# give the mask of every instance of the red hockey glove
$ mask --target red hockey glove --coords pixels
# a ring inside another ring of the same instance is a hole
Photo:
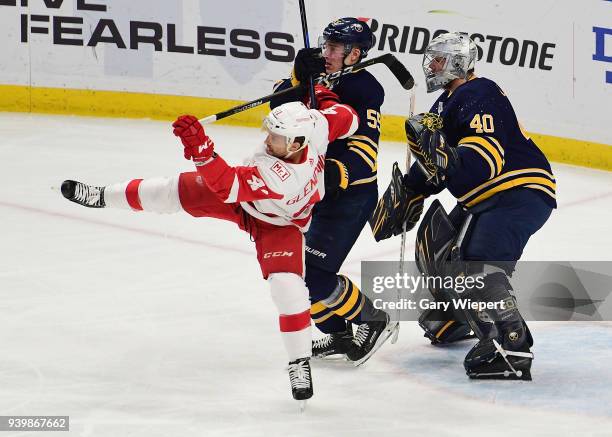
[[[328,108],[340,102],[339,96],[328,88],[327,88],[322,85],[315,85],[315,97],[317,101],[317,109],[322,110]]]
[[[186,159],[193,159],[194,163],[204,162],[211,158],[214,152],[214,142],[205,134],[203,126],[200,123],[197,118],[192,115],[182,115],[173,123],[174,131],[174,135],[180,137],[181,141],[184,146],[184,155]]]

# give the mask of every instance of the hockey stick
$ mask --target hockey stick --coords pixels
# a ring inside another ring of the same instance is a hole
[[[314,81],[319,84],[335,80],[345,75],[373,65],[381,63],[387,66],[392,73],[398,80],[404,89],[410,90],[414,85],[414,80],[412,76],[405,66],[391,54],[385,54],[378,57],[374,58],[352,65],[333,73],[316,78]],[[199,120],[201,124],[208,124],[244,111],[268,102],[274,98],[289,93],[294,92],[302,86],[298,85],[245,103],[215,114],[206,117]]]
[[[400,267],[400,274],[403,273],[403,264],[405,256],[406,230],[406,222],[404,222],[401,237],[400,262],[399,269]],[[414,88],[411,92],[410,100],[409,119],[413,116],[415,108],[415,91]],[[408,173],[410,169],[411,163],[411,152],[409,146],[407,146],[406,157],[406,162],[405,160],[406,168],[406,173]]]
[[[305,7],[304,0],[299,0],[300,17],[305,48],[310,48],[309,37],[307,23]],[[309,91],[311,106],[309,106],[313,109],[317,109],[317,103],[315,97],[314,81],[312,77],[310,77],[308,83],[309,81]]]
[[[315,82],[320,84],[328,81],[332,81],[342,76],[362,69],[378,63],[382,63],[387,67],[400,83],[403,88],[410,91],[414,86],[414,79],[410,72],[406,68],[393,54],[388,53],[350,66],[336,72],[315,79]]]
[[[399,269],[400,277],[403,276],[405,256],[406,240],[406,224],[404,221],[401,237],[400,257],[399,264]],[[413,116],[415,108],[415,89],[412,89],[410,97],[410,101],[409,118]],[[411,163],[411,152],[409,146],[407,146],[406,157],[406,173],[408,173],[410,169]],[[397,329],[396,333],[391,340],[392,344],[396,343],[399,333],[399,309],[398,314]],[[401,292],[399,288],[397,290],[398,298],[398,302],[402,301],[401,300]]]

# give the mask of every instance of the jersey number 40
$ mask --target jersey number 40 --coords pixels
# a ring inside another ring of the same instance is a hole
[[[474,128],[476,133],[492,133],[495,131],[493,117],[491,114],[476,114],[470,123],[470,128]]]

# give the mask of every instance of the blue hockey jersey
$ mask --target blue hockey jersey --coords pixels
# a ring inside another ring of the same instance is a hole
[[[377,169],[378,145],[380,133],[380,108],[384,100],[384,89],[373,75],[364,69],[341,77],[329,86],[340,97],[340,101],[353,107],[359,116],[360,122],[357,131],[351,136],[345,139],[339,139],[329,144],[326,158],[341,161],[347,168],[349,177],[348,188],[350,190],[361,188],[377,189]],[[271,108],[295,99],[295,97],[284,95],[271,101]],[[279,91],[291,87],[290,78],[278,83],[274,90]]]
[[[446,187],[457,198],[459,203],[466,207],[474,206],[500,192],[517,187],[522,187],[537,190],[551,207],[556,207],[556,188],[555,179],[547,158],[530,138],[519,123],[509,100],[495,82],[485,78],[473,78],[452,92],[446,91],[436,100],[430,111],[439,114],[443,120],[443,131],[449,144],[456,147],[459,159],[458,164],[452,173],[447,176]],[[412,168],[409,177],[409,182],[422,184],[424,176],[417,176],[417,168]]]

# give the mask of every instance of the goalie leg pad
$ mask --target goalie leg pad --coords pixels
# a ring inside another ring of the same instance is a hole
[[[467,355],[464,361],[464,366],[469,377],[473,379],[514,379],[531,380],[530,370],[533,357],[530,348],[533,344],[533,340],[525,323],[516,306],[515,298],[509,293],[512,289],[504,272],[488,273],[484,279],[485,287],[478,292],[472,291],[473,296],[477,294],[478,300],[482,302],[504,302],[503,308],[487,309],[479,312],[469,311],[469,315],[483,324],[488,324],[491,328],[487,331],[477,332],[480,340]]]
[[[415,259],[420,272],[428,276],[434,276],[441,275],[445,269],[444,265],[449,258],[452,249],[458,237],[458,233],[446,212],[439,201],[436,198],[432,203],[422,220],[417,233],[415,248]],[[440,290],[431,290],[435,298]]]
[[[448,344],[476,337],[469,324],[455,316],[452,311],[446,311],[435,309],[428,309],[421,314],[418,321],[419,326],[425,331],[424,336],[430,340],[432,345],[441,345]]]
[[[461,244],[470,228],[471,216],[455,209],[448,215],[437,199],[432,204],[425,215],[417,233],[416,250],[415,257],[419,270],[426,276],[442,276],[455,275],[464,266],[461,262]],[[476,337],[476,331],[482,331],[477,322],[466,312],[449,309],[448,311],[436,310],[428,310],[421,314],[418,325],[425,331],[425,337],[429,338],[432,344],[446,344]],[[458,296],[455,290],[439,288],[430,285],[430,290],[436,301],[447,301]],[[447,264],[452,260],[455,264]]]

